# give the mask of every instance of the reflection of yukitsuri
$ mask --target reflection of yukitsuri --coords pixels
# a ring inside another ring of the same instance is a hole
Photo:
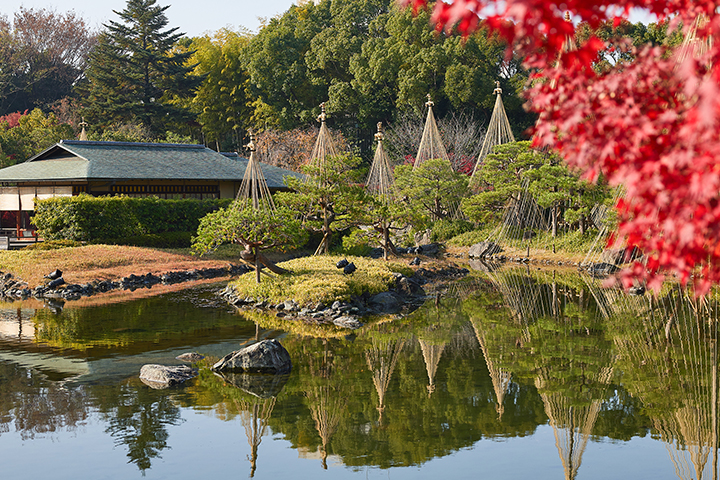
[[[419,344],[420,344],[424,360],[429,381],[427,388],[428,390],[428,396],[430,397],[435,390],[435,377],[438,365],[446,344],[445,342],[439,344],[431,343],[422,339],[418,339]]]
[[[624,315],[616,310],[610,319],[615,336],[614,341],[622,360],[623,382],[630,393],[643,401],[661,440],[665,443],[678,478],[699,480],[718,477],[718,306],[715,296],[696,299],[690,293],[677,286],[657,299],[648,298],[645,303],[647,308],[639,315],[632,309]]]
[[[250,462],[251,466],[250,477],[253,477],[257,467],[258,449],[263,437],[266,433],[268,422],[272,414],[276,401],[275,397],[262,399],[258,398],[250,401],[244,399],[239,401],[235,400],[242,423],[245,429],[249,444],[251,448]]]
[[[433,109],[434,103],[431,99],[430,93],[427,96],[428,100],[425,105],[428,107],[428,112],[418,151],[413,168],[416,168],[426,161],[432,159],[441,159],[449,162],[449,158],[445,148],[442,142],[441,136],[433,113]]]
[[[343,401],[336,388],[330,384],[331,379],[325,379],[324,385],[312,387],[306,390],[306,395],[315,425],[322,442],[322,468],[327,470],[327,465],[328,445],[338,426],[343,405]]]
[[[592,399],[589,405],[578,406],[573,404],[572,399],[562,392],[546,390],[547,377],[548,369],[542,368],[535,380],[535,384],[543,401],[545,412],[553,429],[557,447],[564,470],[566,480],[575,480],[582,461],[582,457],[593,429],[602,405],[602,400],[597,398]],[[603,370],[597,381],[608,385],[613,371],[610,367]]]
[[[496,365],[496,359],[492,358],[487,346],[488,344],[484,330],[479,322],[471,321],[477,340],[480,346],[492,381],[493,387],[497,402],[496,405],[496,410],[498,414],[498,420],[501,420],[504,412],[504,399],[511,381],[512,373],[505,368]]]
[[[373,382],[377,392],[379,400],[379,404],[377,408],[379,413],[378,424],[382,425],[384,409],[385,409],[385,396],[388,389],[391,378],[401,352],[405,344],[405,339],[383,341],[379,341],[373,338],[371,349],[365,351],[365,355],[368,367],[373,375]]]
[[[333,354],[329,349],[328,342],[324,340],[324,350],[319,364],[310,361],[310,370],[313,378],[318,380],[319,384],[309,386],[305,391],[312,417],[321,440],[322,468],[327,470],[328,445],[338,426],[340,419],[344,401],[337,384],[339,380],[334,378]]]

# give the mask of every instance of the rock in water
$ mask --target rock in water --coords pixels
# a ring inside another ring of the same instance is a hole
[[[264,340],[238,351],[232,352],[213,365],[212,370],[216,371],[237,372],[268,373],[277,374],[290,372],[292,366],[290,356],[287,350],[276,340]]]
[[[187,362],[192,363],[196,363],[205,358],[204,356],[196,352],[189,352],[180,355],[176,357],[176,359]]]
[[[185,365],[175,366],[166,366],[154,364],[147,364],[142,366],[140,373],[140,379],[153,388],[165,388],[182,383],[198,375],[198,370]]]

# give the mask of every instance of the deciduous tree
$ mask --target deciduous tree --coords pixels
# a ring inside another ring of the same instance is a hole
[[[433,19],[440,29],[455,26],[467,33],[476,29],[480,21],[477,13],[494,9],[485,22],[491,31],[499,34],[523,56],[528,67],[538,69],[527,95],[530,107],[540,115],[535,132],[535,144],[554,147],[570,165],[579,167],[591,178],[603,173],[611,185],[623,185],[628,193],[618,204],[619,220],[618,236],[640,247],[645,254],[647,265],[636,264],[630,274],[652,281],[649,285],[657,289],[665,271],[675,272],[683,283],[693,282],[701,293],[720,280],[720,138],[718,131],[720,108],[720,15],[717,2],[660,1],[512,0],[501,2],[478,0],[455,0],[452,5],[439,1],[434,8]],[[566,10],[595,30],[605,21],[624,16],[634,7],[644,8],[662,19],[672,18],[671,27],[682,25],[689,41],[686,47],[648,46],[635,50],[629,42],[617,46],[631,52],[632,62],[618,62],[598,72],[593,67],[606,43],[595,35],[568,48],[575,29],[573,23],[562,19]],[[427,5],[426,0],[405,0],[416,7]],[[633,279],[626,275],[624,284],[629,285]]]

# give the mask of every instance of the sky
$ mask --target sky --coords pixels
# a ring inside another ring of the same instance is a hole
[[[158,6],[171,5],[166,12],[169,21],[168,27],[179,27],[179,31],[185,33],[188,37],[192,37],[214,32],[224,27],[230,27],[235,30],[244,27],[256,33],[262,23],[259,17],[271,18],[288,10],[295,2],[290,0],[158,0]],[[92,28],[102,29],[102,24],[112,20],[119,20],[113,10],[121,11],[125,8],[126,0],[2,0],[0,4],[0,13],[10,18],[22,6],[26,8],[49,8],[61,13],[72,10],[87,21]],[[647,23],[654,20],[640,12],[634,12],[630,21]]]
[[[224,27],[238,28],[242,26],[256,32],[262,24],[258,17],[271,18],[286,11],[294,4],[292,0],[159,0],[157,4],[162,6],[169,5],[166,15],[169,22],[167,27],[179,27],[180,31],[191,37],[214,32]],[[121,11],[126,7],[126,0],[1,0],[0,5],[0,13],[10,18],[21,7],[39,9],[44,8],[53,9],[59,13],[72,10],[87,21],[91,27],[101,29],[103,23],[120,18],[112,10]]]

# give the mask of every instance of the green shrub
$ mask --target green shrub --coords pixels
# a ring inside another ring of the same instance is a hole
[[[342,253],[346,255],[359,256],[365,256],[369,255],[373,248],[370,244],[370,240],[366,232],[360,229],[354,229],[351,233],[342,237]]]
[[[83,194],[73,197],[57,197],[36,201],[36,212],[32,222],[38,227],[40,236],[48,240],[63,240],[82,241],[94,243],[119,243],[124,239],[135,239],[148,235],[153,235],[171,232],[193,232],[197,230],[200,218],[213,211],[230,204],[231,199],[210,199],[206,200],[188,199],[166,200],[155,197],[145,197],[139,198],[123,196],[98,197]],[[150,242],[155,241],[147,239],[141,241]]]
[[[36,243],[27,246],[22,249],[27,250],[54,250],[63,248],[76,247],[81,245],[81,243],[76,241],[68,240],[50,240]]]
[[[443,242],[463,233],[468,232],[473,230],[474,226],[471,222],[461,219],[442,219],[434,222],[431,231],[431,239],[435,242]]]

